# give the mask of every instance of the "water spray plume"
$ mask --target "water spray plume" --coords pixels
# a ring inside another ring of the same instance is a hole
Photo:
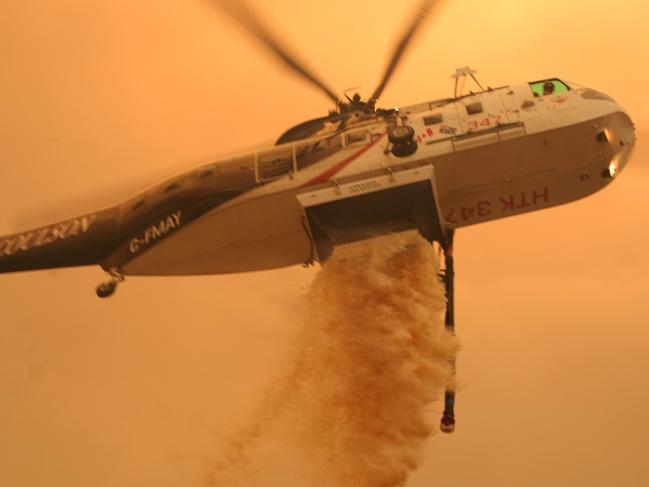
[[[455,356],[457,345],[454,336],[444,328],[445,298],[444,287],[439,278],[439,251],[415,234],[400,234],[337,248],[316,279],[297,312],[304,324],[294,338],[282,372],[278,373],[249,429],[231,440],[225,455],[212,471],[211,486],[269,486],[394,487],[404,485],[410,473],[420,465],[424,442],[436,427],[436,416],[430,405],[440,397],[450,378],[449,361]]]

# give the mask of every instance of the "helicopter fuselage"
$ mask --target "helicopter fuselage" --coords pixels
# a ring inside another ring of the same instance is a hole
[[[399,109],[399,114],[415,131],[418,149],[408,157],[396,157],[390,152],[385,123],[363,123],[323,140],[336,145],[335,153],[314,164],[300,168],[300,154],[323,138],[297,141],[250,155],[258,186],[229,200],[188,225],[184,231],[170,237],[125,265],[124,273],[149,274],[214,273],[248,271],[308,262],[312,255],[312,243],[304,228],[303,211],[296,196],[310,190],[359,180],[369,189],[374,176],[429,165],[434,167],[440,209],[446,224],[456,228],[559,205],[587,196],[605,187],[629,160],[635,138],[632,122],[624,110],[608,97],[592,90],[573,89],[552,95],[534,96],[529,84],[476,93],[456,100],[428,103]],[[282,175],[270,174],[273,165],[263,164],[273,155],[289,154]]]
[[[351,114],[344,127],[332,123],[312,138],[298,139],[254,152],[227,158],[186,172],[118,206],[47,227],[0,239],[0,272],[96,263],[125,275],[181,275],[226,273],[269,269],[319,260],[298,197],[320,189],[350,183],[360,195],[373,189],[384,175],[433,166],[439,210],[445,226],[457,228],[555,206],[585,197],[605,187],[624,166],[631,156],[635,140],[634,125],[625,110],[608,96],[590,89],[570,86],[554,78],[554,93],[539,93],[539,82],[490,89],[460,97],[395,109],[391,114],[373,117],[366,114]],[[413,127],[416,150],[408,156],[395,156],[385,130],[396,123]]]

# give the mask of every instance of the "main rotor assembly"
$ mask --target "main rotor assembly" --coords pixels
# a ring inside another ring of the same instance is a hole
[[[351,97],[345,95],[346,101],[337,96],[333,90],[301,62],[284,46],[277,39],[262,21],[243,0],[209,0],[212,4],[218,7],[246,30],[271,52],[287,67],[302,78],[316,87],[335,103],[336,109],[332,114],[344,115],[354,112],[374,113],[377,101],[383,92],[410,43],[424,21],[441,2],[441,0],[423,0],[416,11],[413,19],[407,27],[396,44],[382,77],[376,88],[368,100],[362,100],[358,93]]]

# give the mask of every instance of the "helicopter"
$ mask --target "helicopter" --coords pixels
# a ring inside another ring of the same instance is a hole
[[[458,228],[569,203],[599,191],[615,179],[631,158],[636,138],[634,125],[627,111],[605,93],[555,77],[496,87],[483,87],[472,68],[464,67],[455,70],[453,96],[396,108],[378,108],[377,103],[412,40],[440,1],[424,0],[396,45],[379,84],[367,100],[356,94],[341,98],[283,47],[244,2],[215,2],[287,67],[325,94],[335,106],[327,115],[306,121],[284,132],[273,146],[213,161],[173,177],[117,205],[46,226],[0,237],[0,273],[98,264],[109,276],[95,291],[100,298],[111,296],[128,275],[155,276],[220,274],[264,270],[300,264],[325,263],[337,246],[396,232],[414,231],[443,249],[445,257],[444,278],[448,300],[445,326],[453,331],[453,237]],[[442,431],[454,430],[454,391],[446,393]],[[476,86],[466,91],[466,82]]]

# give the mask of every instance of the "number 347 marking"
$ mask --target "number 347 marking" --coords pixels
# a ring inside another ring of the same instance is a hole
[[[470,130],[477,130],[483,127],[487,127],[496,126],[501,123],[501,115],[484,118],[480,120],[471,120],[467,122],[467,128]]]

